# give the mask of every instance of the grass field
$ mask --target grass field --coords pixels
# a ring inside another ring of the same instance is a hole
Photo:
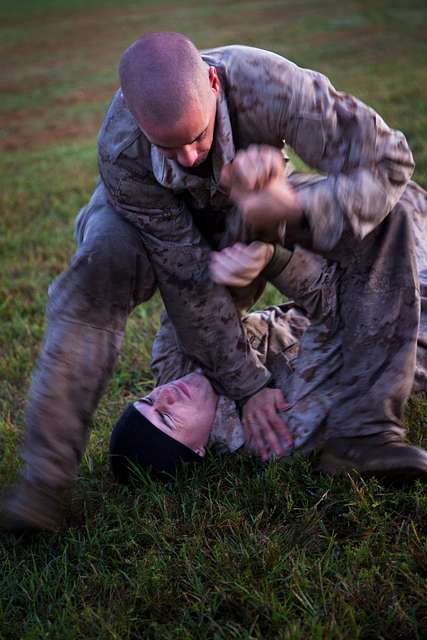
[[[330,479],[315,472],[311,460],[298,459],[291,465],[272,463],[266,466],[239,456],[212,459],[193,477],[184,478],[173,489],[142,480],[136,492],[116,487],[110,478],[106,453],[111,423],[128,400],[152,385],[148,357],[162,302],[157,298],[131,316],[124,348],[113,379],[95,417],[90,442],[82,464],[69,527],[62,532],[18,540],[0,533],[0,640],[16,639],[256,638],[307,639],[427,639],[427,494],[422,486],[399,491],[357,478]],[[167,1],[36,0],[0,0],[0,168],[1,172],[0,207],[0,333],[1,487],[11,482],[17,469],[16,446],[21,437],[26,390],[42,336],[48,283],[64,268],[73,252],[72,230],[75,214],[88,198],[96,177],[95,137],[110,97],[117,85],[115,66],[120,52],[144,31],[175,30],[184,32],[201,47],[241,42],[277,51],[300,64],[327,73],[335,85],[359,96],[378,110],[390,124],[406,133],[417,162],[416,179],[427,188],[427,40],[425,34],[427,10],[424,0],[300,0]],[[426,444],[426,399],[413,398],[407,411],[410,441]],[[275,299],[271,290],[263,301]]]

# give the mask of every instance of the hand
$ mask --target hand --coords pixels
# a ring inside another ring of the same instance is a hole
[[[284,161],[283,156],[280,151],[273,147],[265,145],[251,145],[246,149],[237,153],[232,163],[224,166],[221,175],[221,183],[231,190],[231,196],[236,195],[240,190],[246,192],[260,190],[269,184],[272,179],[284,177]]]
[[[231,197],[238,206],[243,218],[248,226],[252,227],[255,231],[268,232],[275,231],[280,223],[285,222],[292,225],[298,224],[303,219],[303,210],[297,193],[290,185],[285,178],[281,177],[280,178],[272,179],[269,184],[260,191],[235,192],[234,197],[232,192]]]
[[[228,286],[241,287],[249,285],[263,270],[268,265],[272,258],[274,250],[274,245],[261,242],[253,242],[248,245],[237,243],[218,252],[212,252],[211,257],[210,268],[211,276],[214,282]]]
[[[230,191],[230,197],[238,206],[246,223],[270,238],[274,237],[274,233],[281,222],[286,222],[293,224],[300,222],[303,216],[303,210],[296,191],[288,183],[284,174],[283,158],[280,152],[273,147],[252,145],[247,150],[238,152],[233,162],[224,166],[221,175],[221,181]]]
[[[284,455],[293,443],[293,438],[286,424],[277,411],[286,409],[290,406],[285,402],[282,392],[278,389],[264,388],[249,399],[244,406],[242,414],[242,423],[247,436],[248,444],[254,443],[257,450],[262,460],[266,462],[272,453],[279,457]]]

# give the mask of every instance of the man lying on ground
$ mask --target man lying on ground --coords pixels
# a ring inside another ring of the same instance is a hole
[[[128,482],[133,466],[149,469],[157,476],[174,475],[178,462],[199,462],[205,456],[207,445],[216,445],[216,450],[234,452],[244,446],[253,453],[258,453],[258,443],[244,430],[238,405],[226,396],[217,394],[206,376],[170,342],[163,331],[156,338],[153,347],[153,370],[157,382],[162,381],[152,392],[128,406],[114,427],[110,443],[111,466],[118,481]],[[292,302],[249,314],[243,318],[243,326],[248,339],[260,358],[274,374],[274,383],[279,388],[269,388],[268,403],[261,408],[276,425],[277,438],[273,450],[268,443],[262,445],[264,460],[274,455],[278,457],[291,453],[294,442],[282,414],[288,407],[280,387],[286,387],[296,359],[300,340],[309,323],[302,309]],[[170,376],[181,371],[183,375],[169,381]],[[158,358],[160,349],[166,358]]]

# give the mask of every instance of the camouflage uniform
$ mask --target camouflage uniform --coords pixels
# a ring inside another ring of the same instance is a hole
[[[208,271],[209,252],[235,242],[252,239],[218,180],[222,165],[232,160],[236,151],[256,142],[282,148],[285,140],[307,164],[326,175],[290,177],[301,195],[312,248],[334,258],[342,267],[340,323],[351,322],[340,338],[344,347],[356,340],[357,349],[339,351],[349,369],[345,381],[337,375],[334,380],[354,390],[354,396],[361,400],[351,379],[352,358],[358,356],[358,376],[364,368],[363,356],[379,336],[384,350],[383,366],[385,379],[397,368],[402,382],[398,392],[372,384],[369,402],[375,397],[384,414],[364,417],[362,408],[352,429],[365,430],[374,419],[376,429],[399,425],[401,406],[412,385],[418,318],[419,291],[415,261],[414,229],[420,240],[420,257],[425,258],[424,229],[425,195],[417,190],[418,211],[403,203],[414,163],[403,134],[390,129],[374,111],[351,96],[337,92],[322,74],[303,69],[272,53],[246,47],[232,46],[203,52],[204,61],[216,67],[221,83],[212,156],[211,176],[204,179],[165,158],[157,147],[150,145],[125,105],[119,90],[111,103],[98,138],[100,181],[89,204],[81,211],[77,224],[77,252],[68,268],[51,286],[45,344],[33,377],[27,413],[27,435],[23,451],[28,479],[64,487],[72,482],[86,442],[88,424],[116,360],[129,312],[159,288],[181,352],[202,367],[219,392],[233,399],[250,396],[269,382],[271,374],[247,340],[239,313],[251,306],[266,284],[262,277],[244,290],[232,291],[211,282]],[[321,359],[326,365],[330,340],[322,333]],[[311,432],[322,418],[314,399],[308,410],[317,411]],[[343,389],[339,397],[348,411],[353,402]],[[401,223],[406,235],[398,241],[395,229]],[[338,410],[332,426],[343,417]],[[397,338],[403,343],[396,355]],[[397,248],[403,252],[387,259]],[[368,349],[361,350],[366,335]]]

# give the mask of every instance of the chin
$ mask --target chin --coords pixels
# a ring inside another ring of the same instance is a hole
[[[208,378],[202,373],[194,372],[192,375],[197,377],[201,385],[205,386],[207,388],[212,388],[211,384]]]

